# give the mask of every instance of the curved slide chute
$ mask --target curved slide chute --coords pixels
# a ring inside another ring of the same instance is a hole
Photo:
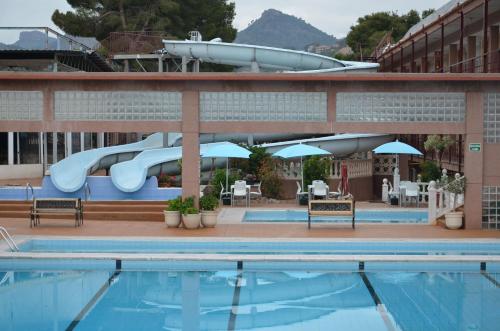
[[[124,159],[129,159],[134,157],[138,153],[150,149],[161,148],[163,144],[163,133],[156,133],[139,142],[123,145],[93,149],[73,154],[66,158],[58,162],[50,167],[50,178],[55,187],[61,191],[66,192],[74,192],[80,189],[84,184],[88,175],[98,168],[99,163],[105,158],[113,155],[117,156],[113,163],[119,162]]]
[[[173,40],[163,40],[164,47],[164,51],[173,56],[178,57],[185,57],[199,59],[206,62],[229,65],[240,67],[250,67],[254,72],[260,69],[301,73],[329,73],[351,71],[376,71],[379,66],[377,63],[372,63],[348,61],[342,61],[329,57],[308,52],[262,46],[217,42],[219,41],[197,41],[187,40],[183,41]]]
[[[177,160],[182,159],[182,147],[172,147],[168,148],[164,148],[144,151],[137,155],[134,159],[127,161],[115,164],[110,168],[112,182],[118,189],[124,192],[134,192],[138,190],[144,185],[149,173],[149,169],[161,164],[172,162],[177,162]],[[200,154],[204,153],[208,148],[219,145],[232,144],[228,142],[217,142],[219,143],[200,144]]]

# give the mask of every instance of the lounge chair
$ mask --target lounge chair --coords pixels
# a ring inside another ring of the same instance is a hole
[[[415,199],[417,208],[419,205],[419,187],[418,183],[416,183],[408,181],[402,181],[400,184],[400,194],[402,202],[406,203],[407,200]]]

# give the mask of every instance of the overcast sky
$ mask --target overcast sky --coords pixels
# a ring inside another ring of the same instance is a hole
[[[401,14],[413,9],[420,11],[430,8],[438,8],[448,0],[314,0],[233,0],[236,4],[236,17],[233,25],[239,30],[246,28],[251,21],[259,17],[264,10],[271,8],[302,18],[309,23],[324,31],[337,37],[343,37],[348,33],[350,26],[354,24],[358,17],[377,11],[396,11]],[[0,26],[48,26],[56,29],[51,20],[51,15],[55,9],[66,11],[72,9],[65,0],[0,0]],[[11,43],[17,40],[18,33],[0,33],[0,42]]]

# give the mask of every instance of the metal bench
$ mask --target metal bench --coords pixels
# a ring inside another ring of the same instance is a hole
[[[352,228],[355,229],[355,199],[348,199],[346,200],[313,200],[309,201],[308,212],[308,228],[311,229],[311,216],[352,216]]]
[[[43,215],[62,215],[60,214],[74,215],[75,219],[75,227],[79,226],[83,224],[83,207],[80,198],[37,198],[33,200],[33,205],[30,211],[30,227],[36,226],[40,225],[40,216]]]

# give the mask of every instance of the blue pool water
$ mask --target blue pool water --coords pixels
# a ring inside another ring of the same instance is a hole
[[[216,241],[156,240],[103,240],[85,239],[81,240],[73,239],[69,240],[59,239],[31,239],[19,245],[20,250],[26,252],[108,252],[131,253],[181,253],[212,254],[216,253],[233,254],[365,254],[398,255],[396,254],[415,255],[500,255],[500,241],[469,242],[465,241],[373,241],[368,242],[360,241],[308,241],[296,242],[274,241],[228,241],[224,242]]]
[[[467,330],[497,330],[500,323],[500,274],[472,272],[340,272],[336,271],[308,272],[304,270],[255,270],[244,265],[220,271],[195,270],[187,271],[74,270],[0,270],[0,330],[33,331],[75,330],[80,331],[110,330],[131,331],[182,330],[194,331],[201,330],[350,330],[410,330],[440,330],[444,331]]]
[[[396,210],[356,210],[355,215],[356,222],[361,223],[427,223],[428,218],[427,211],[409,210],[402,211]],[[307,222],[307,210],[254,210],[252,211],[246,211],[243,218],[243,222]],[[340,217],[314,216],[312,219],[314,223],[319,222],[325,223],[348,222],[352,221],[350,217]]]

